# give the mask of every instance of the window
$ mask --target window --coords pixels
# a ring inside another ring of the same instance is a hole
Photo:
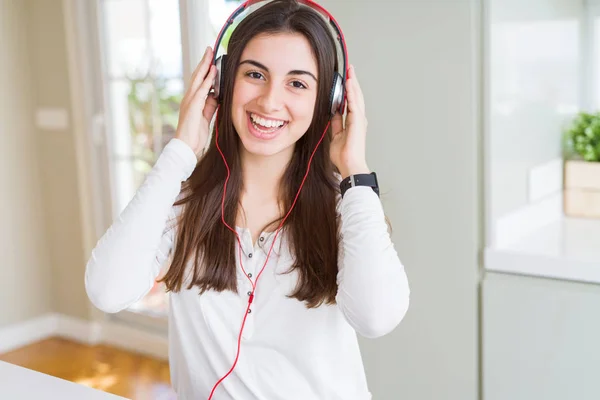
[[[582,76],[582,86],[584,101],[584,108],[592,112],[597,112],[600,108],[600,0],[586,0],[586,11],[585,26],[583,32],[585,41],[584,58],[584,66],[585,70]]]
[[[595,75],[592,80],[595,82],[594,97],[594,109],[599,110],[600,108],[600,7],[598,7],[594,16],[594,37],[593,41],[594,45],[593,54],[594,54],[593,61],[594,68],[593,69]]]
[[[185,91],[186,80],[196,65],[186,65],[184,60],[198,61],[207,43],[213,43],[227,17],[242,1],[235,0],[97,0],[99,15],[100,52],[104,67],[101,84],[104,95],[109,147],[109,165],[103,167],[110,169],[111,181],[110,197],[113,218],[117,217],[130,201],[152,167],[165,146],[175,135],[179,113],[179,105]],[[155,316],[165,316],[168,306],[168,299],[162,285],[156,284],[147,296],[131,307],[128,311]]]

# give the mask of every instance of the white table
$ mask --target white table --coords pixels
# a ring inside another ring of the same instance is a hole
[[[51,400],[125,400],[125,398],[117,396],[81,385],[34,371],[18,366],[0,361],[0,399],[21,400],[34,400],[38,399]]]

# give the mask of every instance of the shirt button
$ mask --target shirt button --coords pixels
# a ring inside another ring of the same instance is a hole
[[[251,313],[252,310],[250,309],[248,309],[248,313]]]
[[[248,296],[251,296],[252,294],[251,290],[250,292],[249,290],[247,293]]]
[[[253,254],[251,253],[249,253],[248,256],[250,258],[252,258]]]
[[[247,276],[251,278],[253,276],[252,273],[248,273]]]
[[[264,237],[261,236],[259,240],[262,242],[264,241]]]

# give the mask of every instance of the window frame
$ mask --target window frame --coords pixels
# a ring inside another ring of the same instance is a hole
[[[582,63],[581,88],[582,96],[582,109],[591,112],[597,112],[600,108],[600,93],[596,93],[600,88],[600,44],[596,41],[600,36],[596,29],[600,29],[600,0],[586,0],[584,4],[584,15],[582,19],[582,51],[581,55]]]
[[[68,44],[70,48],[70,76],[73,94],[72,103],[78,147],[78,169],[80,173],[80,182],[84,182],[82,200],[85,241],[85,254],[90,254],[98,239],[110,226],[114,218],[114,207],[117,203],[114,178],[115,174],[111,151],[114,147],[109,132],[111,122],[107,89],[108,75],[107,61],[103,56],[106,37],[105,27],[102,23],[102,0],[87,2],[76,0],[63,0]],[[209,9],[211,0],[178,0],[180,11],[180,21],[182,49],[182,76],[184,91],[189,87],[191,74],[201,59],[206,46],[212,45]],[[94,320],[108,322],[122,322],[146,331],[152,331],[163,335],[167,334],[167,317],[125,310],[114,314],[105,314],[96,309],[90,304],[91,315]]]

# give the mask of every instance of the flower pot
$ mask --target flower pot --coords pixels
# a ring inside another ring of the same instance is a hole
[[[587,218],[600,218],[600,162],[590,162],[575,160],[566,160],[564,167],[564,212],[567,216]]]

